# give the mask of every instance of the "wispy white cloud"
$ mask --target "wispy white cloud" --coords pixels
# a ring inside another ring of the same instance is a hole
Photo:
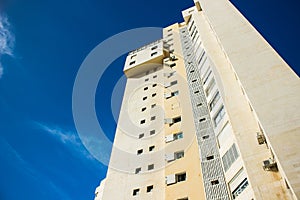
[[[5,55],[13,56],[13,49],[15,41],[14,35],[11,33],[10,28],[10,24],[8,18],[5,14],[1,14],[0,12],[0,78],[2,77],[3,73],[3,67],[1,62],[1,58],[4,54]]]
[[[35,125],[42,130],[44,130],[44,131],[58,140],[62,143],[66,145],[72,152],[76,152],[76,155],[79,155],[91,160],[95,160],[95,159],[85,148],[81,142],[81,141],[77,133],[73,131],[63,129],[57,126],[52,126],[37,122],[35,122]]]

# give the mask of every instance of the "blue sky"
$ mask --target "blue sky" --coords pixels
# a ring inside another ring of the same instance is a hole
[[[0,160],[0,200],[26,199],[34,200],[42,199],[49,200],[70,199],[74,200],[93,199],[95,187],[99,184],[100,179],[105,176],[107,168],[91,156],[81,143],[75,128],[72,113],[72,91],[75,78],[80,65],[91,50],[101,42],[111,36],[125,30],[141,27],[163,27],[182,20],[180,11],[193,5],[192,0],[178,1],[165,1],[157,0],[147,1],[71,0],[60,1],[56,0],[2,0],[0,4]],[[300,19],[295,2],[288,0],[283,5],[278,1],[267,1],[234,0],[232,1],[248,19],[296,72],[300,74],[300,61],[298,57],[300,43],[299,36]],[[122,75],[124,56],[120,56],[105,72],[98,85],[96,96],[96,111],[101,125],[109,139],[113,140],[116,123],[111,110],[111,97],[113,88]],[[113,100],[118,111],[122,94]],[[121,93],[124,86],[118,89]]]

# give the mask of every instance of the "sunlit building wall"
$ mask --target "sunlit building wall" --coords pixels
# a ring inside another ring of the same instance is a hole
[[[299,78],[276,52],[228,0],[195,0],[195,6],[183,11],[183,22],[174,24],[163,29],[163,39],[154,42],[132,52],[127,57],[123,73],[128,77],[106,180],[96,191],[97,199],[166,199],[170,200],[231,199],[298,199],[300,195],[300,111],[300,85]]]

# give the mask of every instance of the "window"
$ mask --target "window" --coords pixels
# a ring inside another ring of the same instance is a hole
[[[143,138],[144,137],[144,133],[140,133],[142,134],[139,134],[139,139]]]
[[[215,85],[215,79],[213,78],[210,82],[206,89],[206,96],[208,96],[211,92],[213,88]]]
[[[155,97],[156,95],[156,93],[154,93],[153,92],[152,97]]]
[[[234,199],[236,199],[245,189],[249,184],[247,178],[245,178],[232,193],[233,200]]]
[[[192,79],[192,82],[196,82],[197,80],[198,79],[194,79],[193,81]]]
[[[140,124],[143,124],[147,121],[144,119],[140,121]]]
[[[154,50],[158,48],[158,46],[155,46],[150,49],[153,50]]]
[[[207,156],[206,158],[207,160],[211,160],[215,158],[214,157],[212,154],[211,156]]]
[[[153,170],[154,168],[154,164],[150,164],[149,166],[148,164],[148,170]]]
[[[156,105],[157,104],[153,104],[152,103],[151,108],[154,108]]]
[[[139,194],[140,190],[141,189],[134,189],[133,192],[133,196],[135,196]]]
[[[153,56],[157,54],[157,52],[153,52],[152,54],[151,52],[151,56]]]
[[[168,37],[172,36],[172,32],[171,34],[168,34],[167,37]]]
[[[144,91],[149,89],[147,88],[149,87],[146,87],[145,86]]]
[[[188,197],[183,198],[177,199],[178,200],[188,200]]]
[[[153,78],[157,78],[157,75],[154,75]]]
[[[191,70],[190,73],[193,73],[194,71],[195,70]]]
[[[176,175],[176,182],[181,182],[186,180],[186,173],[184,172],[185,173],[177,174]]]
[[[209,109],[212,110],[217,103],[220,98],[220,95],[218,90],[217,92],[214,96],[210,103],[209,104]]]
[[[198,90],[194,92],[194,94],[198,94],[199,92],[199,90]]]
[[[156,87],[157,85],[158,84],[153,84],[152,87]]]
[[[132,61],[132,63],[131,61],[129,65],[131,65],[135,64],[136,61]]]
[[[168,29],[167,32],[171,32],[172,30],[173,29]]]
[[[132,55],[131,58],[132,59],[137,56],[136,54],[134,55]]]
[[[170,93],[165,93],[165,98],[168,99],[174,96],[178,96],[179,95],[179,91],[175,91]]]
[[[215,180],[211,181],[211,183],[212,185],[216,185],[220,183],[219,182],[218,180]]]
[[[150,192],[152,192],[153,188],[153,185],[149,185],[151,186],[147,186],[147,193]]]
[[[209,74],[205,76],[203,83],[203,86],[205,84],[212,73],[211,69],[208,73]],[[205,75],[207,73],[206,71]]]
[[[176,80],[174,81],[173,81],[169,83],[167,83],[165,84],[165,88],[167,88],[177,84],[179,82]]]
[[[175,152],[174,155],[175,159],[179,159],[184,157],[184,151],[178,151],[180,152]]]
[[[235,144],[234,143],[224,155],[223,154],[222,160],[225,172],[228,170],[237,159],[239,156],[239,155],[236,148]]]
[[[147,98],[148,97],[143,97],[143,100],[146,100]]]
[[[154,144],[153,146],[150,146],[149,148],[149,152],[153,151],[155,148]]]
[[[179,92],[180,91],[174,91],[176,92],[172,92],[172,96],[178,96]]]
[[[156,119],[156,116],[152,116],[150,120],[152,121]]]
[[[149,78],[147,78],[146,77],[145,82],[149,81]]]
[[[138,151],[137,149],[137,155],[139,155],[143,153],[143,149],[139,149]]]
[[[141,172],[141,167],[135,169],[135,174],[137,174]]]
[[[150,133],[150,135],[154,135],[155,134],[155,130],[151,130]]]
[[[202,103],[198,103],[197,106],[198,107],[202,106],[203,104]]]
[[[183,134],[184,133],[181,132],[173,134],[173,139],[175,140],[183,138]]]
[[[207,119],[205,118],[201,118],[199,121],[200,123],[205,121]]]
[[[141,110],[142,112],[146,110],[146,107],[143,107]]]
[[[177,65],[175,64],[177,63],[174,63],[170,64],[170,66],[171,68]]]
[[[176,123],[181,122],[181,116],[173,118],[173,123]]]
[[[213,120],[214,120],[214,124],[216,128],[217,126],[223,118],[224,114],[225,116],[225,110],[223,105],[216,115]]]
[[[206,135],[202,137],[203,140],[206,139],[210,138],[209,137],[209,135]]]

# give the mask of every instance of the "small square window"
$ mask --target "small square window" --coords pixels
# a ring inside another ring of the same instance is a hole
[[[151,52],[151,56],[153,56],[157,54],[157,52],[153,52],[152,54]]]
[[[143,107],[141,110],[142,112],[146,110],[146,107]]]
[[[143,153],[143,149],[139,149],[138,151],[137,149],[137,155],[139,155]]]
[[[143,138],[144,137],[144,133],[140,133],[142,134],[139,134],[139,139]]]
[[[151,130],[150,133],[150,135],[154,135],[155,134],[155,130]]]
[[[193,81],[192,79],[192,82],[196,82],[197,80],[198,79],[194,79]]]
[[[211,181],[211,183],[212,185],[216,185],[220,183],[219,182],[218,180],[215,180]]]
[[[134,61],[130,62],[130,65],[136,64],[134,63],[137,61]]]
[[[152,116],[151,118],[151,122],[152,121],[156,119],[156,116]]]
[[[173,123],[181,122],[181,116],[178,117],[174,118],[173,119]]]
[[[170,64],[170,66],[171,68],[177,65],[175,64],[177,63],[174,63]]]
[[[206,139],[210,138],[209,137],[209,135],[206,135],[202,137],[203,140]]]
[[[147,121],[144,119],[140,121],[140,124],[143,124]]]
[[[135,196],[139,194],[140,190],[141,189],[134,189],[133,192],[133,196]]]
[[[150,146],[149,148],[149,152],[153,151],[155,148],[154,144],[153,146]]]
[[[147,193],[150,192],[152,192],[153,188],[153,185],[149,185],[151,186],[147,186]]]
[[[194,94],[198,94],[199,92],[199,90],[198,90],[194,92]]]
[[[206,119],[207,118],[202,118],[198,121],[200,122],[204,122]]]
[[[212,154],[211,156],[207,156],[206,158],[207,160],[211,160],[215,158],[214,157]]]
[[[149,166],[148,164],[148,170],[153,170],[154,168],[154,164],[150,164]]]
[[[184,172],[185,173],[177,174],[176,175],[176,180],[177,182],[181,182],[186,180],[186,173]]]
[[[143,97],[143,100],[146,100],[147,98],[148,97]]]
[[[153,84],[152,87],[156,87],[157,85],[158,84]]]
[[[152,104],[151,107],[152,108],[156,107],[156,104]]]
[[[183,133],[181,132],[174,134],[173,135],[174,140],[181,139],[183,138]]]
[[[157,75],[154,75],[153,78],[157,78]]]
[[[137,56],[136,54],[134,55],[132,55],[131,58],[132,59]]]
[[[156,93],[154,93],[153,92],[152,97],[155,97],[156,95]]]
[[[150,49],[153,50],[154,50],[158,48],[158,46],[155,46]]]
[[[148,87],[145,87],[144,90],[148,90]]]
[[[141,167],[135,169],[135,174],[137,174],[141,172]]]
[[[180,152],[176,152],[174,153],[175,159],[179,159],[184,157],[184,151],[178,151]]]

